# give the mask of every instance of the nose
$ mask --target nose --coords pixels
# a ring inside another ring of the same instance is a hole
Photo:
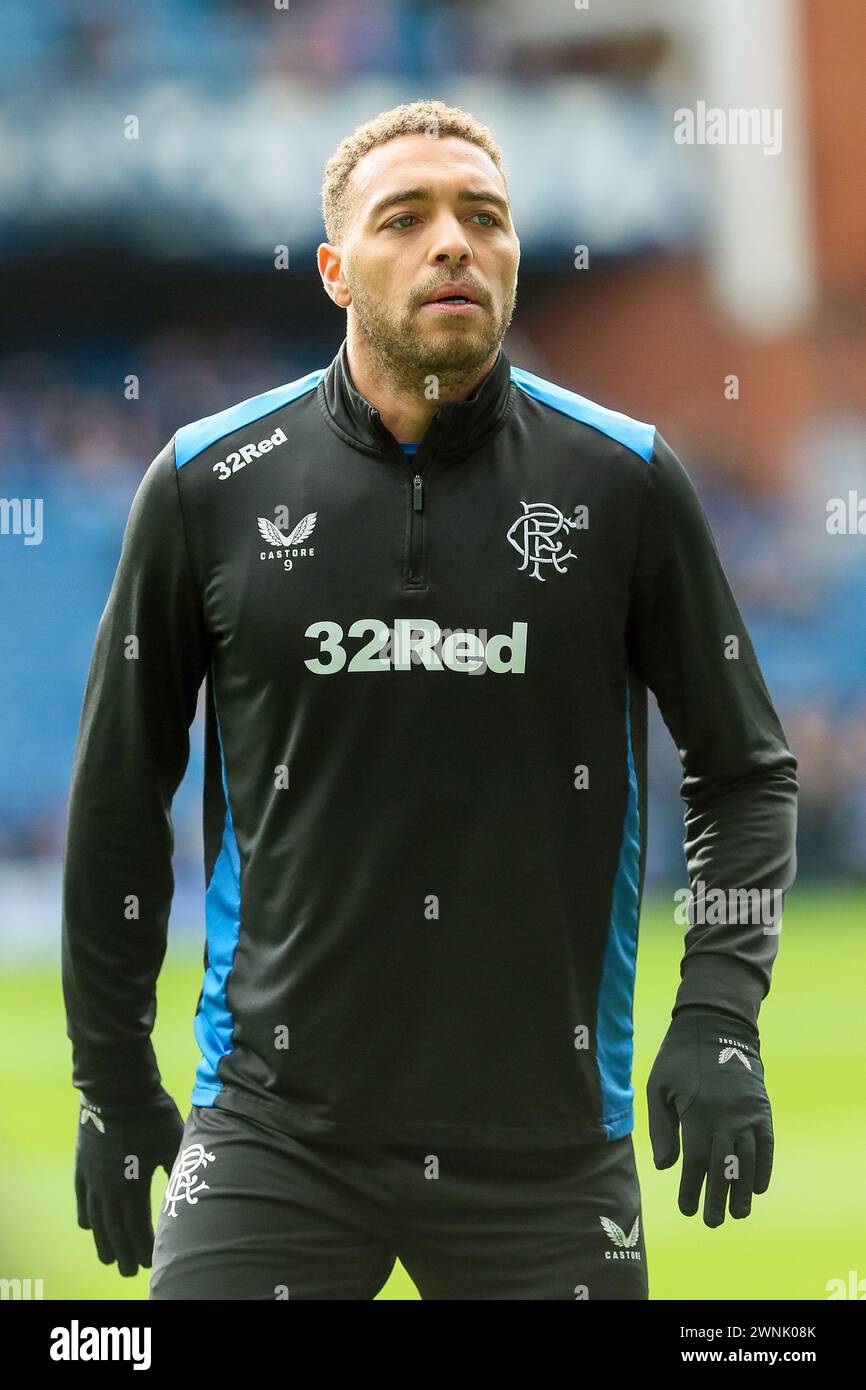
[[[472,248],[458,219],[449,214],[437,220],[428,256],[428,262],[432,265],[438,265],[449,260],[462,265],[471,263],[473,256]]]

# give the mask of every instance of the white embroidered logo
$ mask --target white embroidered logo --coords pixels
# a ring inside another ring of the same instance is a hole
[[[177,1217],[176,1204],[183,1201],[193,1205],[198,1204],[198,1192],[208,1189],[209,1185],[203,1181],[194,1186],[195,1175],[200,1167],[204,1167],[215,1158],[214,1154],[206,1152],[202,1144],[197,1142],[183,1149],[175,1163],[167,1186],[163,1211],[167,1211],[171,1203],[171,1217]]]
[[[603,1216],[599,1217],[600,1223],[614,1246],[615,1250],[605,1250],[605,1260],[631,1260],[640,1262],[642,1258],[640,1250],[636,1249],[639,1236],[640,1222],[639,1212],[630,1231],[627,1235],[618,1224],[609,1218]]]
[[[225,460],[213,464],[213,470],[220,480],[226,480],[245,466],[254,458],[259,458],[287,441],[287,436],[282,428],[278,428],[270,437],[260,440],[257,445],[253,443],[247,443],[238,450],[228,454]]]
[[[285,547],[297,544],[306,539],[312,532],[316,523],[317,513],[313,512],[308,514],[297,523],[288,536],[284,535],[275,525],[266,518],[261,517],[257,518],[260,533],[264,539],[275,545]]]
[[[312,512],[305,515],[286,536],[269,518],[257,517],[260,536],[274,548],[260,551],[260,560],[282,560],[284,569],[288,571],[293,568],[293,561],[300,557],[314,557],[314,547],[302,544],[312,533],[316,525],[317,513]]]
[[[719,1064],[722,1065],[728,1061],[732,1056],[737,1056],[746,1068],[752,1070],[751,1064],[747,1057],[736,1047],[727,1046],[722,1049],[719,1054]]]
[[[567,568],[560,562],[569,558],[577,558],[575,552],[568,550],[562,553],[569,531],[577,528],[580,522],[564,516],[557,507],[550,503],[529,503],[521,501],[524,512],[512,525],[507,533],[507,539],[524,559],[518,570],[523,571],[532,563],[531,577],[544,581],[543,575],[539,573],[539,564],[553,564],[557,573],[568,573]],[[558,540],[561,531],[564,537]]]
[[[639,1236],[639,1226],[640,1216],[638,1215],[629,1234],[626,1236],[623,1230],[612,1220],[603,1216],[599,1217],[602,1226],[614,1245],[623,1248],[630,1248],[636,1244]]]

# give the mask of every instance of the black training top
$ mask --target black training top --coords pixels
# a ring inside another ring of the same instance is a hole
[[[160,1082],[150,1038],[173,887],[171,801],[186,768],[198,689],[206,678],[205,795],[206,966],[194,1027],[202,1055],[190,1099],[248,1114],[290,1133],[344,1141],[448,1143],[525,1148],[622,1137],[633,1129],[632,1010],[646,836],[646,690],[651,687],[682,759],[686,859],[693,888],[786,891],[795,876],[796,769],[694,489],[681,464],[655,429],[511,365],[504,352],[469,400],[440,405],[414,456],[406,454],[350,379],[345,341],[329,366],[181,429],[147,469],[131,508],[117,573],[96,637],[74,765],[64,866],[63,977],[76,1084],[93,1102],[141,1102]],[[689,920],[676,1007],[698,1004],[755,1023],[779,940],[742,908],[726,921]]]

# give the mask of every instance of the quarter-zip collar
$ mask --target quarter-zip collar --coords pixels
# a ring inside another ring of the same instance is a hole
[[[441,457],[455,459],[476,449],[501,428],[512,409],[515,388],[511,380],[510,362],[501,347],[497,358],[489,372],[469,398],[463,401],[441,403],[431,421],[412,460],[424,458],[433,450]],[[378,410],[357,389],[352,381],[347,362],[347,342],[345,337],[318,388],[320,403],[326,420],[333,430],[356,448],[368,454],[393,456],[400,446],[381,420]]]

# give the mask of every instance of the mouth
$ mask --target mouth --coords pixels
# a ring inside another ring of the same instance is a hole
[[[421,307],[439,314],[454,315],[470,314],[474,311],[480,310],[481,307],[474,297],[473,293],[465,287],[455,284],[444,284]]]
[[[481,306],[473,301],[458,299],[446,299],[436,301],[428,301],[421,307],[425,310],[432,311],[440,315],[458,315],[471,313],[475,311],[479,311]]]

